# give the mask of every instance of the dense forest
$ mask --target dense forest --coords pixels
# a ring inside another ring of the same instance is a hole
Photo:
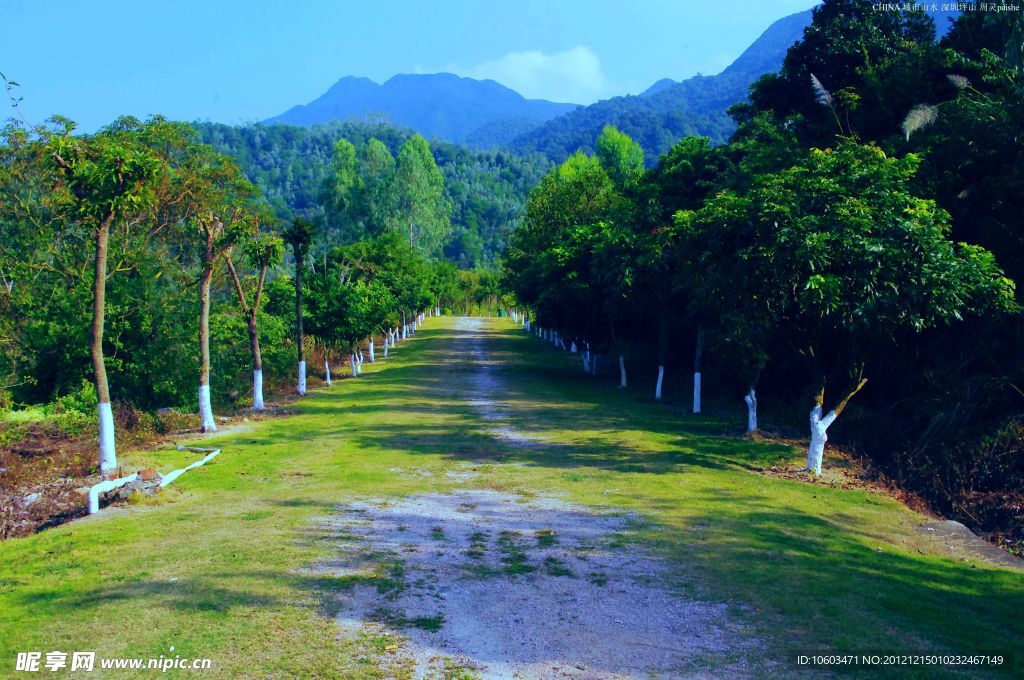
[[[1020,282],[1024,276],[1020,215],[1024,184],[1024,22],[1018,13],[965,13],[938,44],[932,20],[922,12],[878,12],[863,0],[832,0],[815,9],[811,26],[788,52],[780,72],[763,77],[751,88],[750,101],[730,110],[738,129],[727,144],[715,147],[705,136],[681,139],[648,170],[641,143],[609,126],[593,141],[594,154],[574,153],[533,191],[504,263],[505,283],[535,315],[533,332],[582,354],[585,370],[612,372],[624,387],[639,375],[655,399],[685,399],[697,414],[709,406],[746,414],[746,429],[799,433],[808,442],[807,469],[820,473],[827,439],[865,456],[877,473],[918,494],[943,513],[1019,542],[1024,534],[1024,403],[1021,390]]]
[[[259,124],[241,127],[207,123],[194,123],[202,141],[234,159],[250,179],[259,187],[277,215],[282,218],[321,213],[323,185],[333,173],[334,144],[343,138],[362,148],[371,138],[379,140],[393,156],[412,132],[389,124],[350,121],[308,127]],[[434,140],[430,145],[443,176],[446,196],[451,208],[452,233],[444,246],[445,255],[465,269],[495,265],[520,214],[528,193],[548,169],[549,163],[539,154],[518,155],[503,151],[475,151],[453,144]]]

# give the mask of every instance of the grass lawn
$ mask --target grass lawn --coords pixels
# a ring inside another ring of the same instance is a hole
[[[429,319],[419,334],[355,380],[343,379],[299,402],[296,413],[192,444],[224,447],[219,459],[182,477],[159,503],[107,509],[101,515],[0,544],[0,676],[12,675],[17,651],[96,651],[98,657],[207,657],[214,661],[206,676],[376,677],[374,655],[392,642],[372,637],[343,641],[331,616],[331,591],[353,586],[347,579],[316,575],[310,567],[331,557],[331,539],[316,522],[352,499],[393,497],[468,486],[445,474],[468,460],[522,465],[482,465],[470,486],[520,492],[561,494],[579,504],[635,510],[644,520],[626,539],[643,542],[669,559],[681,588],[696,597],[727,603],[761,641],[767,674],[790,675],[799,653],[992,653],[1008,657],[1001,669],[965,669],[964,675],[1024,675],[1018,652],[1024,639],[1024,573],[948,555],[916,530],[923,517],[880,495],[763,476],[750,468],[801,457],[802,451],[721,435],[745,422],[741,403],[732,422],[690,415],[584,375],[569,358],[503,320],[487,320],[487,348],[503,381],[510,427],[562,446],[522,447],[486,434],[479,413],[451,396],[465,387],[466,370],[450,352],[458,332],[452,319]],[[170,470],[202,454],[169,451],[122,454],[126,467]],[[937,668],[894,670],[893,674],[935,678]],[[402,576],[397,566],[377,577],[382,588]]]

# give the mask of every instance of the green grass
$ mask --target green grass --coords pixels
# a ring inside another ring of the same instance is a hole
[[[798,458],[800,451],[721,435],[743,422],[694,416],[582,374],[571,359],[498,319],[486,323],[512,426],[560,446],[525,447],[493,439],[470,406],[450,398],[465,385],[469,368],[449,353],[456,334],[452,320],[429,320],[421,332],[355,380],[346,379],[301,401],[294,416],[255,423],[252,428],[193,443],[223,447],[220,458],[183,476],[166,503],[119,509],[0,545],[0,676],[11,674],[16,651],[96,651],[99,657],[156,657],[169,653],[214,659],[212,676],[386,677],[377,647],[396,645],[390,636],[366,635],[342,640],[330,615],[339,609],[335,596],[359,584],[375,585],[385,594],[405,587],[402,563],[394,559],[367,576],[325,576],[313,568],[336,557],[341,529],[328,529],[320,519],[335,516],[336,506],[357,499],[384,499],[477,486],[507,491],[561,494],[576,503],[637,513],[642,520],[618,541],[643,543],[672,564],[672,587],[687,595],[724,603],[762,644],[753,665],[789,676],[797,653],[1014,653],[1024,636],[1024,574],[946,555],[914,530],[923,517],[881,495],[761,476],[752,468]],[[536,536],[493,537],[504,569],[538,568],[527,557],[550,539]],[[170,470],[196,460],[197,454],[170,450],[124,454],[126,465]],[[480,476],[460,485],[444,474],[466,461],[522,465],[479,465]],[[967,675],[1020,674],[1019,657],[997,671],[968,668]],[[935,667],[891,673],[934,678]],[[481,534],[471,547],[484,554],[488,539]],[[612,575],[585,575],[602,585]],[[419,471],[416,475],[395,474],[390,468]]]

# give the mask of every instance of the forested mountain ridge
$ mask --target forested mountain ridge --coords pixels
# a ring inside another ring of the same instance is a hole
[[[325,93],[308,104],[295,106],[282,114],[267,120],[265,124],[286,124],[307,126],[368,116],[375,117],[418,132],[429,139],[438,138],[453,142],[462,142],[479,129],[515,120],[515,131],[523,131],[525,122],[529,129],[576,108],[576,104],[560,103],[528,98],[492,80],[479,80],[457,76],[449,73],[430,74],[398,74],[380,85],[369,79],[349,76],[342,78]]]
[[[732,104],[745,100],[748,87],[760,76],[778,69],[789,47],[800,38],[804,29],[811,21],[811,10],[777,20],[722,73],[712,76],[699,75],[680,82],[662,79],[638,96],[629,95],[601,101],[559,117],[514,139],[509,146],[518,151],[538,151],[559,162],[578,149],[593,151],[592,144],[605,124],[613,124],[636,140],[643,147],[648,162],[652,164],[679,139],[686,136],[708,136],[715,145],[725,142],[736,127],[726,112]]]
[[[806,10],[777,20],[729,66],[719,74],[711,76],[700,75],[678,82],[663,78],[639,95],[617,97],[579,108],[520,135],[510,142],[509,147],[520,152],[542,152],[555,162],[563,161],[578,148],[592,153],[592,143],[605,125],[612,124],[635,139],[644,150],[647,162],[652,165],[682,137],[694,135],[709,137],[714,145],[724,143],[736,128],[727,111],[731,105],[747,100],[748,89],[759,77],[779,70],[788,49],[802,37],[804,30],[812,22],[812,10]],[[949,19],[958,15],[957,11],[938,10],[927,12],[935,22],[938,36],[943,36],[949,29]]]

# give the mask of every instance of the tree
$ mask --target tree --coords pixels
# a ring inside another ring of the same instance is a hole
[[[644,152],[641,146],[627,135],[621,132],[614,125],[606,125],[597,139],[595,147],[597,157],[615,186],[621,190],[634,186],[642,179],[644,172]]]
[[[300,217],[296,217],[283,234],[283,238],[292,248],[295,265],[295,293],[296,344],[298,359],[298,383],[297,390],[298,394],[303,395],[307,394],[306,383],[305,339],[303,328],[303,319],[302,274],[305,264],[305,256],[314,237],[316,229],[315,223],[310,220]]]
[[[362,187],[355,148],[351,142],[344,138],[340,138],[334,143],[331,173],[325,180],[322,197],[325,209],[329,217],[330,226],[339,233],[340,239],[344,242],[355,240],[363,236],[363,226],[358,204]]]
[[[598,159],[577,152],[559,167],[551,171],[531,194],[523,221],[512,234],[503,269],[504,284],[522,303],[534,310],[539,325],[558,329],[580,342],[611,343],[610,328],[604,315],[606,311],[590,277],[594,270],[590,263],[589,241],[605,228],[595,226],[610,220],[621,198]]]
[[[693,216],[685,217],[723,230],[722,240],[738,243],[737,254],[765,282],[761,310],[772,315],[807,363],[814,392],[807,469],[819,474],[828,429],[867,382],[866,368],[874,355],[906,332],[916,332],[987,310],[1013,309],[1013,283],[1003,276],[991,254],[979,247],[952,243],[947,237],[950,217],[932,201],[911,195],[908,186],[920,162],[915,155],[891,159],[878,147],[845,140],[834,150],[812,150],[801,163],[785,171],[756,178],[747,192],[722,192]],[[831,409],[824,409],[836,376],[846,375],[846,385],[837,389]]]
[[[444,195],[444,180],[431,152],[428,142],[421,135],[413,135],[399,149],[395,179],[395,191],[397,207],[396,226],[407,234],[409,243],[422,252],[431,255],[438,252],[451,231],[450,208]]]
[[[805,29],[803,38],[789,49],[779,72],[762,77],[751,89],[750,102],[757,111],[771,111],[779,120],[792,119],[803,146],[827,147],[833,144],[837,136],[857,134],[860,138],[880,142],[897,134],[900,121],[912,105],[921,101],[934,101],[934,93],[945,88],[937,57],[934,22],[921,10],[878,11],[870,0],[827,0],[814,9],[812,24]]]
[[[362,231],[363,237],[370,238],[380,235],[395,224],[397,207],[395,164],[395,160],[385,143],[374,137],[369,139],[364,146],[360,148],[358,157],[359,191],[354,208],[363,226]]]
[[[93,310],[90,332],[90,350],[98,401],[99,429],[99,468],[104,477],[112,476],[117,468],[113,417],[103,349],[106,282],[109,274],[107,261],[111,228],[117,224],[127,224],[131,217],[141,214],[154,198],[154,186],[161,174],[165,162],[144,142],[142,132],[166,125],[158,119],[144,125],[132,119],[123,119],[90,137],[73,137],[74,124],[63,120],[63,127],[46,140],[46,147],[55,165],[59,182],[58,197],[75,219],[79,219],[93,231],[95,247],[92,302]]]
[[[278,236],[262,235],[255,230],[242,243],[242,251],[248,263],[257,273],[250,304],[233,260],[233,252],[231,248],[225,250],[223,256],[231,277],[242,313],[246,317],[253,367],[253,410],[264,410],[263,379],[263,366],[257,321],[268,271],[280,265],[285,251],[283,242]]]
[[[202,432],[216,431],[216,423],[213,413],[210,389],[210,324],[211,286],[217,263],[236,241],[255,229],[257,210],[257,190],[241,173],[235,163],[229,158],[204,145],[190,144],[185,149],[185,160],[175,167],[176,193],[182,197],[181,210],[188,237],[197,238],[200,264],[199,291],[200,312],[199,331],[200,362],[198,395]]]
[[[664,377],[673,329],[684,318],[689,321],[696,336],[693,371],[693,412],[700,413],[704,326],[707,322],[707,312],[715,303],[707,299],[707,293],[694,284],[694,260],[702,255],[699,248],[682,242],[680,233],[673,228],[673,216],[677,211],[698,209],[707,198],[723,184],[729,165],[723,153],[712,148],[706,137],[688,137],[681,140],[661,158],[657,167],[647,179],[639,194],[644,204],[644,230],[640,237],[638,260],[638,281],[647,294],[657,326],[658,374],[655,390],[655,400],[662,400]],[[671,310],[682,310],[684,314],[674,315]]]

